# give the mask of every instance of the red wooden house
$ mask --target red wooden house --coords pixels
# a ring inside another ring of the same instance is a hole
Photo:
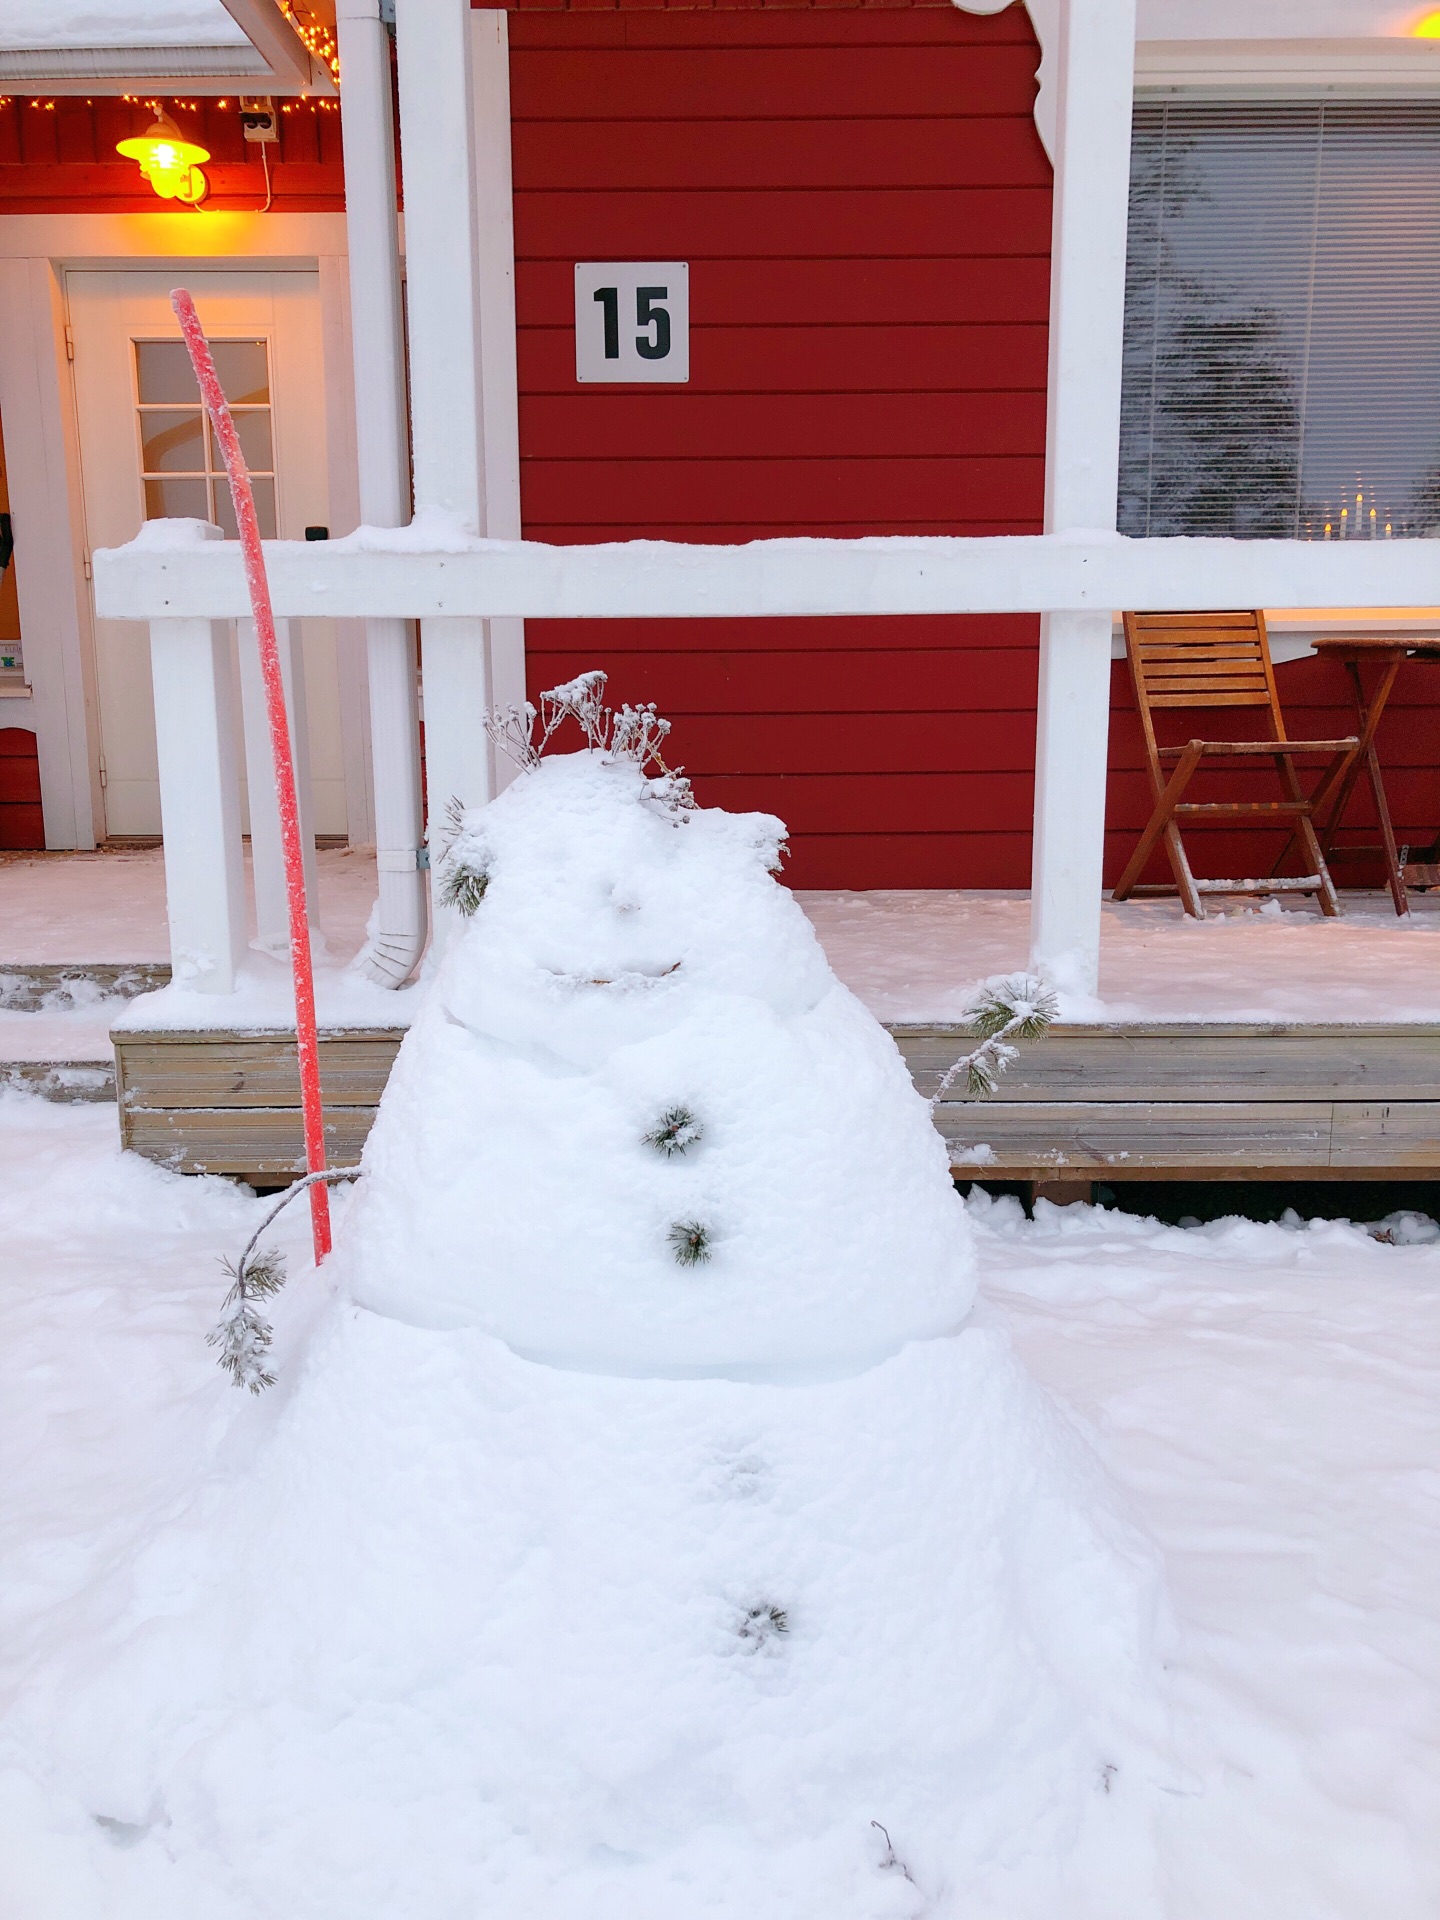
[[[791,534],[1030,534],[1044,526],[1052,166],[1035,119],[1043,5],[981,13],[941,4],[590,6],[547,2],[493,15],[509,102],[490,80],[480,116],[506,207],[489,206],[482,255],[506,290],[513,262],[515,401],[487,408],[487,460],[518,475],[518,535],[559,544],[649,538],[724,543]],[[252,37],[163,91],[177,125],[207,149],[208,196],[198,209],[159,200],[115,145],[144,126],[159,77],[78,55],[0,105],[0,423],[8,454],[21,646],[0,685],[0,835],[61,848],[155,836],[160,826],[143,630],[94,618],[88,552],[127,539],[147,514],[219,512],[204,441],[139,348],[168,334],[164,290],[189,280],[223,336],[263,342],[253,416],[271,463],[276,533],[346,532],[358,518],[341,119],[327,76],[325,11],[300,14],[312,51],[284,62],[256,28],[270,1],[246,0]],[[809,887],[1025,887],[1030,879],[1040,621],[1032,614],[527,623],[522,654],[531,691],[599,663],[622,698],[657,701],[706,800],[779,812],[792,826],[790,881]],[[1134,318],[1186,276],[1146,262],[1146,169],[1167,138],[1219,170],[1251,138],[1249,196],[1272,190],[1297,248],[1300,206],[1265,129],[1301,153],[1322,100],[1356,96],[1344,137],[1383,155],[1397,114],[1427,192],[1440,78],[1433,41],[1303,39],[1303,9],[1279,7],[1269,40],[1217,39],[1215,10],[1195,7],[1191,39],[1141,41],[1127,480],[1170,432],[1170,462],[1185,462],[1186,393],[1162,421],[1138,415],[1192,314],[1162,352]],[[576,377],[574,277],[577,262],[682,261],[689,269],[689,380],[590,384]],[[312,621],[304,638],[315,829],[364,844],[375,839],[366,765],[365,654],[358,623]],[[1399,691],[1384,745],[1400,829],[1418,842],[1434,832],[1430,684],[1418,674]],[[1149,809],[1128,680],[1115,665],[1106,874],[1118,867]],[[1294,731],[1332,736],[1352,724],[1337,668],[1299,659],[1281,670]],[[1311,384],[1341,386],[1376,355],[1373,341],[1340,341]],[[1390,383],[1427,432],[1440,426],[1426,363]],[[1165,531],[1245,530],[1160,501],[1152,489],[1130,513],[1171,512]],[[1422,446],[1403,473],[1355,476],[1415,505],[1426,471]],[[1230,450],[1231,493],[1255,493],[1257,454],[1248,443]],[[241,94],[274,106],[274,141],[247,138]],[[1230,871],[1263,870],[1260,842],[1215,849]],[[1195,405],[1227,406],[1223,368]]]

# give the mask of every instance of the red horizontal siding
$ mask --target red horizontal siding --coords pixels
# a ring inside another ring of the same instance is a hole
[[[682,412],[652,392],[625,389],[587,392],[582,406],[553,393],[533,393],[523,401],[522,436],[532,459],[684,459],[700,440],[719,460],[808,457],[842,459],[851,453],[855,433],[874,443],[888,432],[900,437],[917,457],[944,458],[961,446],[974,458],[1007,454],[1033,460],[1036,436],[1044,432],[1045,396],[1034,392],[851,394],[842,415],[827,394],[696,394]]]
[[[806,325],[803,316],[824,313],[831,327],[990,326],[1003,329],[1026,324],[1044,329],[1048,318],[1048,261],[1042,256],[970,255],[964,258],[735,260],[720,258],[691,263],[691,296],[701,307],[705,332],[732,327]],[[568,259],[525,262],[519,275],[528,324],[563,329],[569,347],[573,324],[573,271]]]
[[[747,259],[854,258],[858,263],[889,258],[1038,255],[1049,261],[1050,199],[1048,188],[1020,186],[945,190],[872,188],[826,191],[788,188],[669,193],[656,188],[606,196],[603,208],[578,177],[570,191],[532,189],[516,177],[515,228],[518,263],[538,259]],[[524,58],[524,48],[512,50],[512,63]]]
[[[825,122],[887,115],[913,122],[975,115],[977,125],[1010,110],[1007,104],[1033,82],[1034,52],[1028,41],[999,42],[983,48],[953,42],[945,28],[932,29],[921,12],[884,27],[889,44],[870,44],[862,71],[849,52],[859,39],[852,35],[845,47],[740,44],[721,66],[709,57],[710,47],[694,44],[642,47],[634,44],[534,47],[512,86],[512,113],[525,122],[589,119],[597,96],[604,98],[609,123],[653,121],[662,102],[668,118],[692,124],[742,119],[769,122],[779,106],[788,121],[814,119]],[[908,45],[896,44],[902,22],[919,28]],[[928,48],[924,62],[916,62],[912,49],[917,42]]]
[[[795,393],[819,392],[832,396],[878,391],[923,396],[933,391],[1019,390],[1044,398],[1047,329],[1024,321],[1005,326],[943,327],[898,323],[887,330],[827,325],[821,342],[802,324],[725,329],[695,324],[692,288],[692,383],[682,391],[672,387],[658,390],[678,414],[684,401],[704,392]],[[539,391],[566,396],[578,413],[593,398],[614,396],[619,387],[577,389],[572,330],[531,324],[527,316],[518,339],[521,399]],[[902,419],[893,415],[880,432],[837,404],[831,411],[857,455],[890,448],[908,450]],[[533,457],[522,436],[522,459]],[[626,257],[626,250],[614,248],[616,258]],[[1043,458],[1043,440],[1034,453]]]
[[[694,529],[690,538],[757,536],[798,519],[810,532],[861,527],[881,513],[894,528],[944,515],[951,532],[966,532],[975,521],[1021,522],[1037,517],[1043,507],[1043,462],[1039,459],[940,460],[876,455],[863,458],[615,461],[535,460],[526,478],[525,513],[551,526],[593,524],[603,511],[604,523],[618,529],[644,527],[661,518]]]
[[[191,210],[160,201],[143,180],[135,163],[116,154],[116,142],[142,131],[152,116],[148,107],[117,99],[64,96],[41,102],[18,96],[0,103],[0,214],[55,212],[169,212],[175,219],[194,219]],[[279,144],[270,150],[273,211],[324,211],[344,208],[339,109],[299,102],[279,112]],[[204,205],[208,211],[254,211],[265,204],[266,184],[258,148],[244,143],[237,104],[232,98],[223,109],[216,100],[165,105],[180,126],[213,155],[204,168],[211,189]]]
[[[663,135],[666,184],[680,191],[750,190],[758,180],[783,181],[788,189],[863,190],[1041,186],[1044,162],[1031,123],[1000,117],[971,120],[849,120],[838,140],[836,122],[807,119],[710,122],[515,122],[513,162],[532,190],[571,191],[578,178],[588,194],[651,190],[655,182],[657,134]]]
[[[1042,516],[1050,175],[1031,120],[1037,50],[1021,7],[987,19],[945,8],[521,11],[511,19],[523,515],[527,536],[564,542],[641,537],[736,541],[771,535],[1034,531]],[[1025,885],[1033,782],[1036,621],[1013,619],[529,623],[527,642],[534,689],[603,664],[617,699],[652,700],[675,721],[674,747],[706,801],[779,813],[792,830],[788,877],[799,886]],[[686,386],[579,388],[574,370],[573,263],[609,259],[685,259],[691,266],[691,379]]]
[[[653,700],[672,718],[707,715],[783,715],[799,732],[807,716],[833,714],[907,717],[928,711],[950,719],[956,752],[969,750],[963,734],[966,717],[1019,712],[1028,714],[1023,738],[1015,742],[1013,765],[1033,765],[1033,717],[1036,694],[1035,622],[1028,645],[967,648],[970,630],[987,622],[957,622],[953,644],[928,650],[819,646],[807,651],[793,650],[786,620],[744,623],[762,631],[742,652],[727,634],[710,649],[684,650],[666,645],[666,633],[678,626],[705,629],[719,622],[646,622],[657,630],[653,643],[641,648],[632,631],[612,632],[610,623],[535,622],[527,626],[527,649],[553,685],[574,677],[597,650],[604,650],[618,698],[634,702]],[[732,763],[722,756],[704,764],[723,771]]]
[[[41,849],[45,844],[36,737],[32,731],[16,728],[0,728],[0,850],[9,851]]]

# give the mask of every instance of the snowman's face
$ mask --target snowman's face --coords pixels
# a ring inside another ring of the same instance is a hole
[[[798,1011],[828,991],[830,974],[808,921],[770,872],[784,828],[770,817],[676,808],[631,763],[590,752],[548,758],[518,781],[470,827],[472,858],[483,861],[488,880],[483,900],[447,960],[441,991],[450,1016],[476,1033],[528,1038],[574,1064],[585,1065],[694,1016],[699,995],[755,997],[778,1012]]]

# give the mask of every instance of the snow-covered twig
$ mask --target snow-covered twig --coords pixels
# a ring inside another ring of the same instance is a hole
[[[232,1284],[224,1300],[221,1320],[207,1337],[207,1344],[219,1348],[219,1365],[230,1374],[235,1384],[257,1395],[276,1381],[266,1362],[274,1331],[255,1303],[278,1292],[287,1278],[284,1254],[274,1249],[258,1251],[260,1239],[287,1205],[300,1194],[316,1184],[332,1185],[362,1178],[361,1168],[330,1170],[307,1174],[287,1188],[254,1231],[237,1263],[222,1259],[223,1270],[232,1277]]]
[[[966,1077],[966,1094],[969,1099],[985,1099],[994,1094],[1000,1077],[1019,1055],[1013,1041],[1039,1038],[1055,1019],[1059,1007],[1054,992],[1041,980],[1026,973],[987,979],[967,1013],[966,1020],[981,1044],[954,1062],[942,1077],[930,1103],[933,1110],[962,1075]]]
[[[452,796],[445,807],[446,830],[436,866],[441,904],[457,909],[463,917],[470,917],[478,910],[490,883],[490,853],[482,831],[467,827],[465,809],[457,796]]]

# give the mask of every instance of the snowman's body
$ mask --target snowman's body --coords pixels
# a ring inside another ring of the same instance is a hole
[[[797,904],[770,876],[779,823],[687,809],[629,759],[591,752],[544,761],[466,825],[455,851],[484,897],[453,943],[395,1066],[335,1258],[336,1300],[283,1380],[267,1439],[192,1520],[142,1561],[132,1650],[97,1693],[88,1678],[65,1696],[87,1805],[153,1828],[169,1859],[134,1911],[155,1920],[742,1920],[1133,1920],[1162,1910],[1150,1870],[1153,1570],[1082,1441],[1014,1363],[1002,1335],[967,1323],[973,1288],[969,1227],[938,1138],[892,1042],[834,977]]]

